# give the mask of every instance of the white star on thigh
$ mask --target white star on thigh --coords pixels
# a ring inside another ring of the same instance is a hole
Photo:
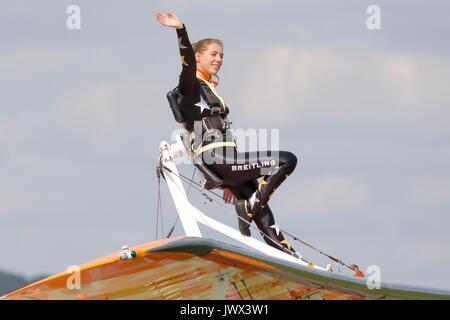
[[[270,225],[270,228],[274,228],[276,231],[277,236],[278,236],[280,232],[280,228],[276,225],[272,225],[271,227]]]
[[[197,106],[201,108],[200,113],[202,113],[204,109],[210,109],[209,105],[206,102],[200,94],[200,101],[194,105]]]

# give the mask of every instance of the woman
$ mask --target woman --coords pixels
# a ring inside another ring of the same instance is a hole
[[[184,25],[175,14],[156,12],[155,19],[164,26],[175,28],[177,32],[182,68],[177,89],[181,97],[181,109],[187,130],[196,132],[196,136],[201,138],[199,144],[195,149],[196,153],[211,170],[221,178],[224,183],[224,202],[234,202],[238,215],[243,219],[239,219],[239,228],[242,234],[250,236],[249,224],[254,220],[264,239],[269,245],[298,257],[298,255],[284,237],[275,223],[273,215],[267,203],[272,194],[295,168],[297,163],[297,158],[292,153],[283,151],[274,152],[268,151],[263,155],[256,152],[237,152],[236,146],[226,118],[229,110],[224,101],[215,90],[218,83],[218,74],[223,62],[223,44],[221,40],[215,39],[204,39],[191,45]],[[263,177],[260,182],[256,179]]]

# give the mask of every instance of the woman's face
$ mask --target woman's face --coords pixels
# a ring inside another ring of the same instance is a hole
[[[223,47],[216,43],[211,43],[205,51],[196,53],[197,68],[202,71],[210,75],[216,75],[220,69],[222,65],[223,59]]]

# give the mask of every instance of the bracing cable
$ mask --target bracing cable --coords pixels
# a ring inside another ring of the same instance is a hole
[[[162,169],[167,170],[168,172],[173,174],[181,179],[186,183],[190,182],[194,185],[199,186],[201,190],[194,186],[193,188],[203,195],[208,201],[214,203],[222,208],[228,213],[234,216],[237,216],[240,220],[247,221],[236,214],[236,212],[230,210],[226,207],[217,201],[207,195],[203,190],[205,190],[211,193],[222,200],[221,196],[209,190],[204,189],[203,186],[183,175],[174,173],[171,169],[165,166],[162,166]],[[276,241],[271,238],[270,236],[258,229],[254,226],[250,224],[250,227],[255,229],[263,235],[267,239],[273,243],[276,247],[280,248],[280,250],[294,256],[294,254],[285,247]],[[311,263],[310,262],[301,257],[299,258],[307,263]]]
[[[321,250],[316,248],[298,237],[289,232],[280,228],[280,231],[294,240],[306,246],[324,256],[339,264],[348,268],[353,271],[355,271],[357,276],[363,276],[363,274],[357,265],[354,264],[350,265],[347,264],[340,259],[334,257]],[[176,174],[166,166],[162,165],[161,169],[167,170],[167,171],[184,180],[185,183],[189,182],[191,186],[193,184],[201,188],[201,191],[195,187],[193,188],[198,191],[210,201],[221,207],[236,216],[236,212],[233,212],[224,206],[207,195],[204,190],[221,199],[223,197],[210,190],[206,190],[203,186],[185,176],[180,173]],[[281,245],[262,232],[258,228],[258,232],[262,233],[265,236],[275,244],[280,247],[286,252],[286,248]],[[309,263],[306,259],[300,258],[305,262]],[[245,221],[246,220],[238,216],[237,217],[240,219]],[[250,227],[255,228],[252,224]]]
[[[159,223],[159,216],[161,216],[162,233],[164,234],[163,221],[163,214],[161,196],[161,185],[160,181],[161,175],[161,171],[158,164],[157,171],[156,169],[158,183],[157,184],[158,187],[157,188],[158,191],[157,196],[157,210],[156,229],[156,240],[158,239]]]

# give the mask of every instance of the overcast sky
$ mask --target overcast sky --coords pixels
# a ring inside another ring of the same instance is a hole
[[[382,281],[403,284],[450,289],[450,278],[447,273],[450,262],[450,95],[450,5],[448,1],[243,1],[239,0],[207,1],[46,1],[22,1],[2,1],[0,8],[0,238],[4,252],[0,259],[0,269],[31,275],[62,272],[70,265],[83,263],[117,250],[124,244],[133,245],[156,240],[157,183],[155,169],[160,140],[169,140],[176,125],[167,104],[165,93],[177,84],[180,68],[176,31],[161,26],[152,19],[156,10],[175,12],[186,25],[192,41],[210,37],[223,39],[225,56],[219,91],[231,109],[230,118],[235,128],[279,129],[281,149],[295,153],[300,160],[299,166],[272,198],[271,206],[279,226],[349,263],[357,263],[364,269],[371,265],[380,265]],[[165,234],[175,221],[175,208],[163,181],[162,190]],[[193,202],[202,210],[237,227],[238,221],[193,194]],[[66,8],[73,3],[81,8],[81,30],[68,30]],[[377,4],[381,10],[381,30],[369,30],[366,26],[368,5]],[[328,262],[292,243],[306,258],[324,264]],[[183,235],[179,221],[173,234]],[[180,170],[190,174],[190,167],[185,165]]]

